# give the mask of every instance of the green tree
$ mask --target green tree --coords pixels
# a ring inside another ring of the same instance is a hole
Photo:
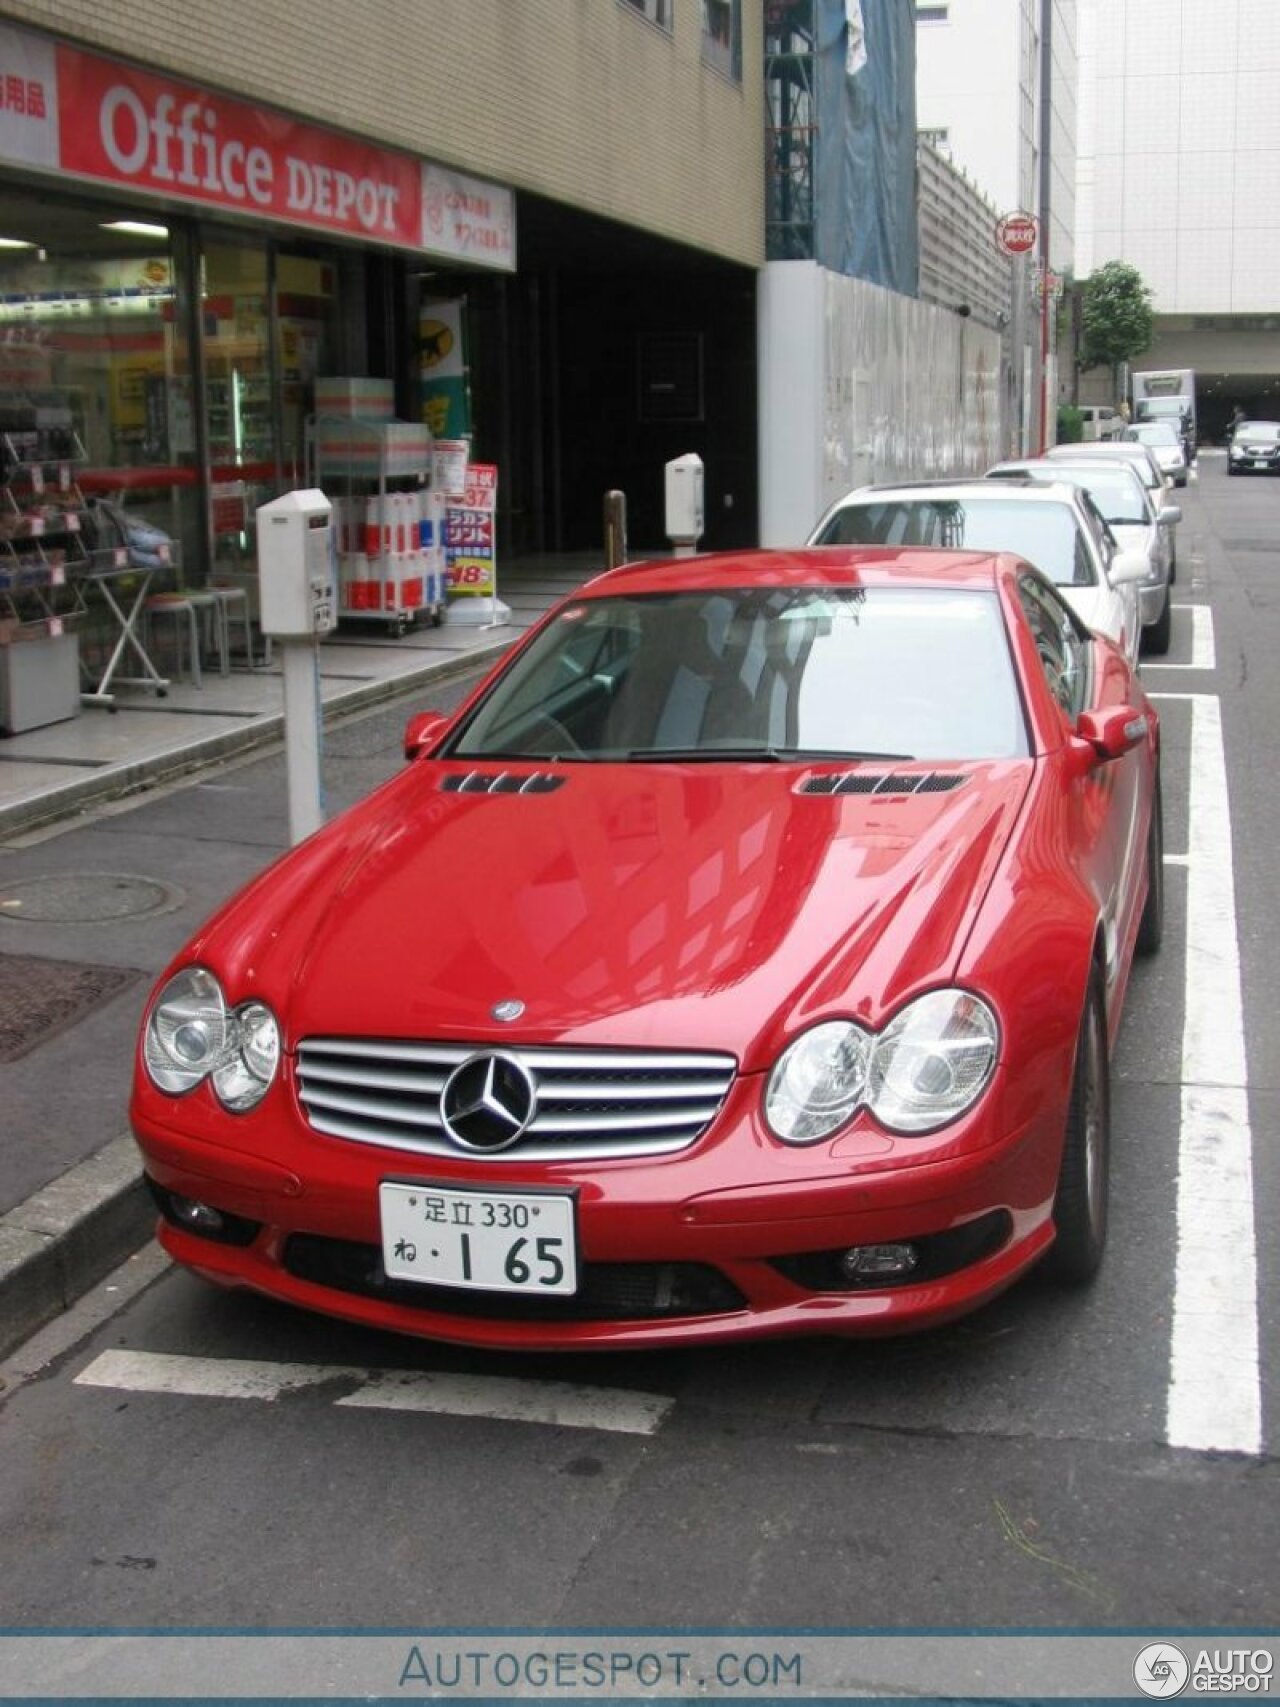
[[[1154,330],[1152,295],[1136,268],[1122,261],[1110,261],[1098,269],[1084,281],[1081,291],[1081,338],[1078,365],[1082,371],[1104,364],[1114,369],[1121,363],[1131,360],[1151,346]]]

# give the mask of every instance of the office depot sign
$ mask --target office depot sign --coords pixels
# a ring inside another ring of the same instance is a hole
[[[514,268],[514,201],[509,189],[454,176],[452,205],[466,222],[465,245],[454,244],[452,225],[441,225],[439,197],[430,190],[438,170],[415,156],[386,150],[251,104],[47,40],[15,26],[0,23],[0,93],[10,77],[24,90],[22,110],[0,110],[0,157],[165,198],[431,253],[465,253],[473,264]],[[486,209],[487,226],[476,229],[476,209]]]

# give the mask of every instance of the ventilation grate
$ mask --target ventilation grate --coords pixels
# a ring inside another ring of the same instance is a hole
[[[566,780],[563,776],[541,772],[527,773],[471,771],[446,775],[441,784],[442,791],[472,794],[546,794],[557,791]]]
[[[879,774],[858,771],[817,775],[806,778],[797,791],[803,794],[832,796],[857,794],[894,795],[924,794],[948,792],[962,785],[967,780],[966,775],[955,773]]]

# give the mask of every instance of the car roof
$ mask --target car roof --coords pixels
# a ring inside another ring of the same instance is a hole
[[[824,516],[850,505],[913,498],[946,498],[950,496],[991,496],[990,487],[985,475],[946,481],[928,481],[875,484],[853,490],[831,504]],[[1047,489],[1048,483],[1028,476],[1005,482],[1002,488],[1004,492],[1026,497],[1029,502],[1041,503],[1054,500],[1069,503],[1076,502],[1076,489],[1066,483],[1058,483],[1055,489]]]
[[[689,558],[666,558],[625,564],[595,577],[580,593],[584,597],[751,587],[913,587],[953,590],[958,587],[991,591],[1024,562],[1014,554],[925,547],[825,546],[724,552]]]

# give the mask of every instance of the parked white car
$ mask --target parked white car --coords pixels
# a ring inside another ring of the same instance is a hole
[[[1165,420],[1151,420],[1127,426],[1122,435],[1122,441],[1146,445],[1152,452],[1163,474],[1179,487],[1187,486],[1188,466],[1182,438],[1173,422]]]
[[[1142,631],[1138,587],[1148,574],[1148,558],[1137,550],[1119,549],[1092,501],[1075,483],[1012,479],[1000,482],[980,480],[872,486],[852,491],[829,507],[805,543],[810,546],[856,544],[1010,552],[1033,564],[1049,578],[1087,626],[1115,641],[1135,663]]]
[[[1116,409],[1106,406],[1082,405],[1080,411],[1085,442],[1107,441],[1119,437],[1124,429],[1125,421]]]
[[[1086,453],[1089,458],[1126,459],[1134,464],[1158,511],[1164,503],[1172,484],[1161,470],[1149,446],[1133,441],[1115,440],[1085,448],[1078,444],[1052,446],[1044,453],[1052,460],[1078,461]],[[1170,546],[1171,580],[1176,580],[1176,529],[1171,526],[1169,540]]]
[[[1158,656],[1168,652],[1172,629],[1171,584],[1173,577],[1171,546],[1174,526],[1181,518],[1181,508],[1166,501],[1157,504],[1141,480],[1137,467],[1122,459],[1089,458],[1089,445],[1079,445],[1080,460],[1037,458],[1001,462],[988,471],[988,477],[1022,476],[1048,482],[1063,480],[1078,485],[1088,493],[1114,538],[1116,546],[1141,551],[1148,562],[1147,577],[1139,587],[1143,649]]]

